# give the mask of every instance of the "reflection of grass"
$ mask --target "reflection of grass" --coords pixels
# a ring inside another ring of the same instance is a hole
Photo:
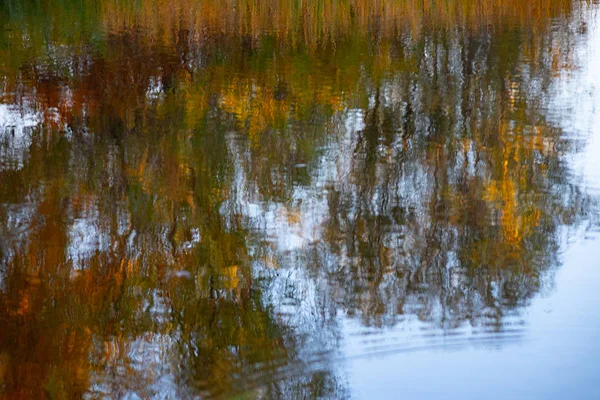
[[[0,55],[6,51],[16,49],[15,42],[24,50],[38,52],[51,44],[55,46],[64,45],[75,48],[86,42],[92,42],[100,47],[104,33],[114,34],[132,29],[143,31],[142,41],[172,45],[186,41],[210,41],[221,35],[240,36],[250,45],[264,35],[274,35],[279,39],[285,39],[286,46],[314,49],[322,45],[335,45],[340,36],[351,36],[358,32],[367,35],[392,38],[403,32],[411,32],[413,36],[419,36],[424,27],[451,27],[457,24],[490,28],[497,24],[529,25],[533,20],[539,24],[570,9],[572,0],[536,0],[525,2],[518,0],[391,0],[322,0],[308,1],[286,0],[235,0],[231,1],[211,0],[150,0],[141,2],[133,0],[52,0],[40,3],[32,0],[7,1],[0,5],[0,19],[5,21],[5,29],[0,31]],[[12,53],[3,61],[14,63],[20,61],[17,53]],[[187,37],[181,36],[182,31],[189,33]]]
[[[549,2],[542,0],[523,2],[519,0],[424,0],[340,0],[336,1],[322,0],[308,1],[286,0],[238,0],[225,2],[217,0],[199,2],[192,0],[153,0],[142,2],[104,1],[102,7],[102,19],[104,24],[112,30],[124,27],[141,27],[149,32],[151,40],[162,42],[175,42],[177,29],[188,29],[201,35],[204,31],[238,35],[247,35],[252,39],[267,33],[274,33],[279,37],[284,37],[292,43],[314,47],[320,44],[335,41],[337,36],[359,30],[364,33],[392,37],[398,34],[398,28],[408,28],[417,35],[424,26],[442,27],[453,26],[457,23],[475,26],[486,26],[490,24],[508,21],[524,25],[554,16],[570,8],[571,0],[560,0]]]

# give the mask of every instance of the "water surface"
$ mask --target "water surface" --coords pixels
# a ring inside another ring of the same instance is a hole
[[[442,398],[599,398],[600,316],[600,241],[598,197],[600,193],[600,24],[597,3],[566,0],[453,0],[227,1],[7,0],[0,5],[0,390],[4,398],[245,398]]]

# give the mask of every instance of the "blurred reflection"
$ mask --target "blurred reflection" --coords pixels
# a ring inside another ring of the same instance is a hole
[[[575,223],[589,204],[572,180],[564,159],[577,145],[544,117],[545,94],[553,76],[570,68],[570,44],[581,21],[571,14],[571,1],[434,2],[392,1],[302,2],[290,1],[176,2],[68,1],[39,3],[22,0],[2,3],[0,16],[6,23],[0,38],[0,181],[0,380],[5,398],[156,397],[224,397],[249,390],[255,397],[346,397],[343,378],[334,369],[344,320],[358,320],[365,327],[393,326],[411,317],[447,333],[469,325],[474,333],[518,331],[520,310],[545,286],[552,284],[562,227]]]

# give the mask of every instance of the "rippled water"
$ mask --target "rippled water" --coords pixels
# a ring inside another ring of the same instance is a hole
[[[600,19],[597,2],[564,0],[435,0],[313,0],[141,1],[115,0],[6,0],[0,4],[0,391],[2,398],[161,398],[575,398],[600,399],[600,263]]]

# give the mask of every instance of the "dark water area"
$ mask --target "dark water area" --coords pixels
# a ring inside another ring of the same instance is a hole
[[[5,0],[0,3],[0,399],[389,398],[599,399],[600,391],[600,19],[598,2],[565,0],[313,0],[148,0]]]

